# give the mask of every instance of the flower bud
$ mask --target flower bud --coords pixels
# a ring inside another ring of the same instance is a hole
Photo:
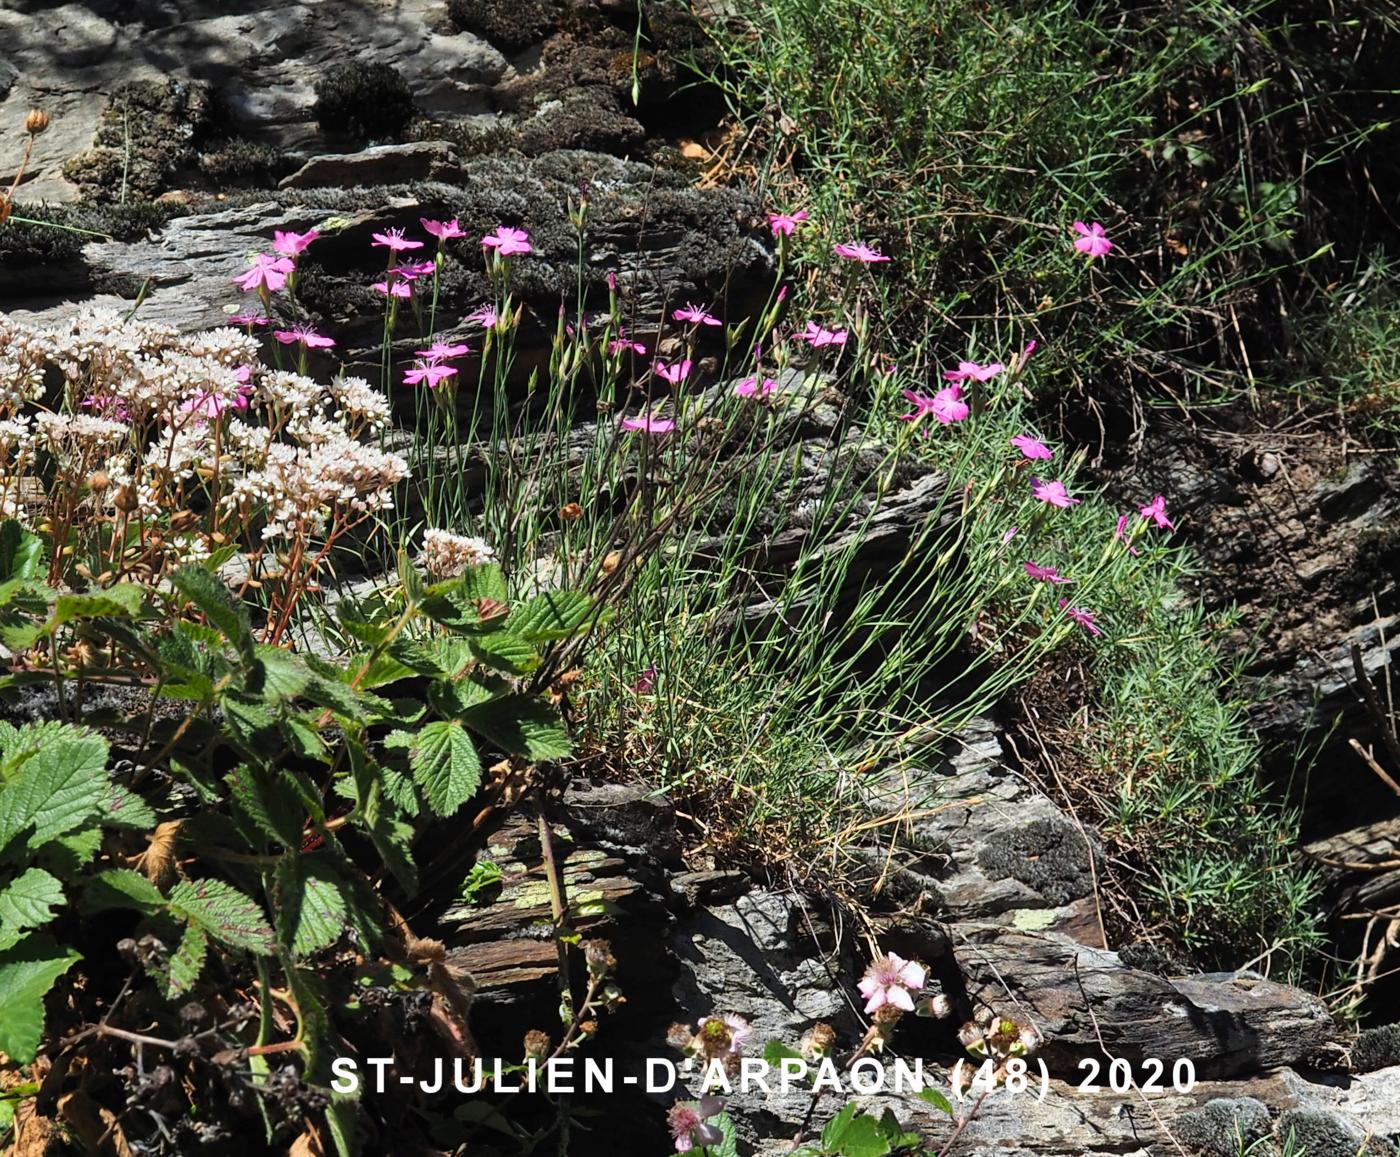
[[[25,123],[25,132],[32,136],[37,136],[43,133],[49,127],[50,121],[49,115],[42,109],[34,108],[29,111]]]
[[[543,1060],[549,1053],[552,1043],[550,1036],[541,1030],[530,1030],[525,1034],[523,1044],[525,1060]]]
[[[812,1060],[819,1060],[831,1055],[837,1040],[835,1031],[829,1024],[819,1023],[811,1028],[800,1043],[799,1050],[805,1059]]]
[[[583,942],[581,946],[583,950],[587,969],[592,976],[599,977],[606,975],[616,965],[616,961],[611,952],[607,941],[599,939],[592,939]]]

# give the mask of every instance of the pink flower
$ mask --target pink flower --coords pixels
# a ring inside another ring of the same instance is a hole
[[[676,425],[672,419],[658,418],[647,414],[639,417],[623,419],[621,424],[624,428],[649,434],[661,434],[673,431]]]
[[[911,994],[920,992],[925,985],[927,975],[924,967],[914,962],[908,962],[896,954],[891,953],[873,960],[857,986],[866,1001],[865,1012],[869,1015],[888,1004],[907,1012],[915,1011]]]
[[[808,220],[808,212],[804,210],[799,210],[789,214],[777,213],[768,213],[768,220],[773,236],[792,236],[799,223]]]
[[[239,384],[232,397],[228,398],[215,391],[199,391],[179,406],[180,412],[196,414],[205,419],[216,418],[230,407],[240,411],[247,409],[252,388],[248,382],[250,375],[250,367],[243,366],[234,371],[234,376]]]
[[[692,368],[692,363],[688,358],[676,363],[668,363],[655,359],[652,364],[653,371],[660,377],[674,385],[679,384],[688,376]]]
[[[466,316],[465,321],[477,324],[484,328],[493,328],[498,320],[498,315],[494,306],[488,304],[481,306],[470,314]]]
[[[1000,545],[1004,546],[1010,542],[1015,537],[1019,531],[1018,527],[1012,526],[1003,534]]]
[[[409,298],[412,294],[411,285],[409,281],[397,278],[391,281],[383,281],[374,283],[371,288],[382,295],[390,295],[401,298]]]
[[[1091,634],[1095,636],[1100,636],[1104,633],[1095,623],[1095,614],[1081,608],[1068,606],[1068,600],[1061,598],[1058,603],[1059,607],[1064,610],[1068,617]]]
[[[501,257],[506,257],[518,254],[527,254],[533,251],[527,231],[499,225],[496,231],[483,237],[482,242],[483,247],[495,249]]]
[[[668,1126],[672,1132],[675,1148],[678,1153],[686,1153],[697,1147],[707,1148],[721,1145],[724,1140],[723,1132],[716,1126],[708,1123],[709,1118],[716,1116],[723,1110],[724,1102],[717,1097],[706,1095],[697,1102],[679,1102],[672,1106],[667,1115]]]
[[[1144,519],[1152,521],[1160,528],[1175,530],[1175,526],[1166,515],[1165,508],[1165,500],[1163,495],[1158,494],[1147,504],[1139,508],[1139,512]]]
[[[685,307],[674,311],[672,315],[673,320],[702,325],[713,326],[719,326],[723,324],[721,320],[715,317],[702,308],[691,303],[687,303]]]
[[[618,336],[608,342],[608,352],[614,356],[623,351],[630,351],[643,356],[648,352],[646,346],[642,343],[633,341],[627,337],[623,328],[619,326]]]
[[[992,363],[985,365],[969,361],[960,361],[958,369],[944,372],[943,377],[947,380],[957,382],[972,379],[979,381],[986,381],[1002,372],[1006,368],[1000,363]]]
[[[969,406],[961,400],[961,386],[953,385],[940,390],[931,397],[909,390],[902,391],[903,396],[916,407],[911,413],[901,416],[901,420],[915,421],[926,415],[931,415],[941,424],[945,425],[966,419],[970,412]]]
[[[765,397],[777,388],[777,382],[769,378],[763,378],[761,384],[757,377],[748,377],[739,382],[734,389],[735,394],[742,397]]]
[[[305,233],[300,234],[293,231],[286,231],[274,230],[273,250],[278,253],[290,257],[295,257],[304,251],[310,243],[319,237],[318,231],[313,229]]]
[[[1140,551],[1133,546],[1130,536],[1126,533],[1126,529],[1128,522],[1128,515],[1124,514],[1119,517],[1115,533],[1115,538],[1121,541],[1127,546],[1130,553],[1134,556],[1140,556]]]
[[[1100,257],[1105,255],[1115,246],[1107,237],[1103,226],[1098,221],[1087,225],[1081,221],[1075,221],[1072,228],[1081,235],[1074,240],[1074,248],[1092,258]]]
[[[835,252],[845,258],[867,264],[889,261],[889,257],[880,253],[876,250],[863,242],[848,242],[835,245]]]
[[[336,344],[334,339],[318,334],[309,327],[302,325],[297,325],[288,330],[274,331],[273,335],[276,340],[283,344],[291,344],[298,343],[309,348],[331,348]]]
[[[1036,340],[1032,339],[1027,342],[1016,361],[1018,368],[1023,368],[1037,348],[1038,344]]]
[[[1010,438],[1010,443],[1020,450],[1024,458],[1031,460],[1052,460],[1053,452],[1042,442],[1030,435],[1023,433]]]
[[[1023,565],[1025,572],[1030,578],[1052,584],[1061,584],[1070,582],[1071,580],[1059,574],[1056,568],[1042,566],[1031,561],[1025,561]]]
[[[262,253],[254,257],[252,266],[246,273],[235,276],[232,280],[246,291],[265,289],[269,292],[277,292],[285,286],[288,275],[294,272],[295,264],[285,256]]]
[[[372,246],[389,248],[393,252],[397,252],[422,248],[424,243],[420,241],[406,239],[402,228],[391,228],[385,233],[372,233]]]
[[[435,389],[440,382],[459,373],[455,367],[444,365],[434,360],[415,362],[414,367],[406,371],[403,379],[405,385],[425,384],[431,389]]]
[[[469,346],[464,343],[450,344],[440,340],[435,340],[430,349],[415,351],[418,357],[435,361],[447,358],[461,357],[471,352]]]
[[[450,239],[463,237],[467,234],[461,229],[458,219],[454,218],[446,222],[441,222],[425,218],[420,218],[420,222],[427,233],[436,237],[442,243]]]
[[[1083,500],[1069,497],[1063,483],[1059,481],[1044,482],[1037,478],[1031,478],[1032,497],[1063,509],[1079,503]]]
[[[433,274],[438,266],[432,260],[419,263],[410,263],[392,268],[389,272],[408,280],[412,280],[425,276]]]
[[[92,394],[83,398],[79,404],[80,408],[97,410],[110,419],[121,422],[129,422],[131,418],[130,412],[119,398],[114,395],[104,395]]]
[[[653,662],[642,672],[631,688],[634,693],[641,694],[649,694],[654,690],[657,674],[657,670]]]
[[[270,323],[268,318],[260,315],[244,314],[231,316],[229,319],[230,324],[237,326],[251,326],[266,325]]]
[[[848,337],[848,330],[829,330],[809,320],[804,331],[794,336],[797,340],[807,342],[812,348],[819,348],[832,345],[840,346],[846,344]]]

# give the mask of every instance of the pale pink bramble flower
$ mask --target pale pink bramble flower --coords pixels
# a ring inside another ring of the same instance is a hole
[[[499,225],[495,232],[482,237],[482,247],[495,249],[500,256],[507,257],[518,254],[530,254],[533,250],[527,231]]]
[[[821,348],[827,346],[843,346],[847,342],[849,334],[847,330],[829,330],[809,320],[803,332],[793,335],[797,340],[805,342],[813,348]]]
[[[302,325],[297,325],[288,330],[274,331],[273,335],[276,340],[283,344],[300,344],[308,348],[331,348],[336,344],[334,339],[317,333],[308,326]]]
[[[1168,517],[1165,510],[1165,500],[1163,494],[1157,494],[1149,503],[1139,508],[1139,512],[1143,519],[1154,522],[1158,528],[1175,530],[1175,525]]]
[[[1115,531],[1115,538],[1126,545],[1131,555],[1140,556],[1140,551],[1132,545],[1132,540],[1127,531],[1129,517],[1126,513],[1119,517]]]
[[[697,1102],[677,1102],[667,1113],[668,1126],[672,1134],[675,1148],[678,1153],[686,1153],[698,1147],[709,1148],[722,1144],[724,1139],[722,1131],[716,1126],[709,1123],[709,1119],[718,1115],[723,1110],[724,1102],[717,1097],[706,1095]]]
[[[251,268],[245,273],[236,276],[231,279],[245,291],[251,291],[264,289],[269,292],[277,292],[286,285],[287,276],[295,271],[295,264],[285,256],[260,252],[254,257]]]
[[[890,257],[881,253],[864,242],[837,243],[834,248],[836,253],[844,258],[866,264],[890,261]]]
[[[647,434],[662,434],[674,431],[676,427],[674,420],[646,415],[624,418],[621,424],[626,429],[641,432]]]
[[[723,324],[721,320],[709,313],[703,308],[692,303],[687,303],[684,308],[673,311],[672,316],[673,320],[693,324],[711,326],[719,326]]]
[[[749,377],[740,381],[734,388],[734,392],[737,396],[746,397],[765,397],[777,389],[777,382],[770,378],[763,378],[760,384],[758,377]]]
[[[870,1014],[887,1005],[912,1013],[915,1007],[912,995],[922,991],[928,975],[923,965],[907,961],[893,952],[873,960],[857,986],[866,1001],[865,1012]]]
[[[1031,478],[1032,494],[1034,498],[1060,508],[1066,508],[1078,504],[1083,500],[1069,497],[1066,489],[1063,483],[1059,481],[1043,481],[1037,478]]]
[[[1056,568],[1043,566],[1030,561],[1024,561],[1023,567],[1027,575],[1033,579],[1046,582],[1052,585],[1067,583],[1072,580],[1060,575]]]
[[[317,230],[313,229],[305,233],[299,233],[292,231],[274,230],[273,250],[278,253],[290,257],[295,257],[302,253],[320,235]]]
[[[1074,221],[1073,226],[1074,230],[1081,235],[1073,241],[1075,249],[1093,258],[1104,256],[1114,247],[1114,243],[1108,239],[1103,226],[1098,222],[1087,224],[1082,221]]]
[[[391,228],[386,232],[372,234],[372,247],[386,247],[394,253],[424,248],[423,242],[406,238],[402,228]]]
[[[674,385],[680,384],[689,375],[692,368],[692,362],[688,359],[684,359],[676,363],[668,363],[658,360],[653,361],[652,368],[656,375]]]
[[[1095,624],[1096,615],[1084,609],[1068,605],[1068,600],[1061,598],[1058,605],[1070,619],[1094,636],[1101,636],[1104,632]]]
[[[957,369],[945,371],[943,375],[944,379],[949,381],[958,382],[969,380],[986,381],[1001,373],[1005,368],[1002,363],[991,363],[984,365],[971,361],[960,361]]]
[[[1031,460],[1043,460],[1050,461],[1053,457],[1053,453],[1049,447],[1031,435],[1023,433],[1010,438],[1010,443],[1020,451],[1024,458]]]
[[[792,236],[798,225],[808,219],[808,212],[804,210],[798,210],[789,214],[769,212],[768,219],[773,236]]]
[[[430,389],[434,389],[443,381],[458,374],[457,368],[434,361],[417,361],[413,367],[405,372],[403,381],[405,385],[413,385],[426,384]]]
[[[439,243],[443,243],[451,239],[465,237],[466,233],[461,228],[457,217],[445,222],[420,217],[420,222],[426,232],[438,239]]]
[[[464,343],[448,343],[439,339],[434,341],[429,349],[415,351],[418,357],[434,361],[439,360],[464,356],[471,352],[470,347]]]

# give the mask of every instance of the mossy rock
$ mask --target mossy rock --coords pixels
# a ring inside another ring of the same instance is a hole
[[[281,178],[296,168],[295,161],[279,150],[269,145],[239,137],[231,139],[216,149],[201,154],[198,162],[201,173],[218,188],[275,188]]]
[[[1331,1112],[1311,1109],[1299,1109],[1283,1113],[1278,1122],[1276,1133],[1280,1145],[1295,1153],[1302,1152],[1305,1157],[1391,1157],[1395,1147],[1377,1138],[1366,1140],[1357,1128]],[[1290,1147],[1287,1143],[1291,1133],[1293,1142]]]
[[[1361,1032],[1351,1051],[1351,1070],[1356,1073],[1365,1073],[1388,1067],[1400,1065],[1400,1023],[1366,1029]]]
[[[1261,1101],[1251,1097],[1212,1099],[1198,1109],[1185,1112],[1177,1119],[1174,1130],[1177,1140],[1188,1149],[1214,1157],[1238,1157],[1252,1146],[1270,1136],[1272,1129],[1272,1122],[1269,1110]]]
[[[121,85],[112,94],[102,116],[91,148],[66,162],[63,174],[79,188],[83,200],[102,203],[150,200],[175,187],[197,168],[201,146],[222,133],[225,114],[206,84],[172,79],[165,81],[136,81]]]
[[[357,60],[331,68],[314,86],[316,97],[314,113],[323,132],[359,141],[400,139],[413,119],[415,108],[411,90],[398,70],[387,64]]]
[[[1093,881],[1089,857],[1083,834],[1069,821],[1042,817],[1023,825],[1005,828],[993,834],[978,850],[977,859],[984,872],[994,879],[1014,879],[1036,890],[1049,904],[1060,906],[1091,893]]]
[[[25,205],[19,212],[27,221],[9,220],[0,228],[0,269],[23,269],[77,262],[85,244],[108,237],[119,242],[137,240],[160,228],[171,218],[188,212],[187,207],[177,204],[140,201],[124,205]]]
[[[558,28],[561,16],[561,6],[553,0],[448,0],[448,14],[459,29],[479,35],[497,47],[509,50],[519,50],[540,42]]]

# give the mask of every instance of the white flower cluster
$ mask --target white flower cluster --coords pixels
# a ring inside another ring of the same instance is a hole
[[[240,330],[225,327],[185,336],[168,327],[130,320],[111,310],[89,310],[50,326],[33,326],[0,314],[0,512],[38,527],[61,510],[65,524],[76,529],[129,520],[143,529],[178,515],[178,532],[162,536],[163,549],[182,560],[199,558],[230,531],[264,540],[326,534],[393,505],[393,489],[408,475],[406,460],[362,441],[388,425],[389,404],[365,379],[341,375],[326,386],[302,375],[271,370],[259,361],[259,341]]]
[[[423,538],[423,550],[418,562],[428,574],[440,578],[451,578],[459,576],[470,568],[494,561],[495,555],[493,548],[481,538],[459,535],[440,529],[426,529]]]

